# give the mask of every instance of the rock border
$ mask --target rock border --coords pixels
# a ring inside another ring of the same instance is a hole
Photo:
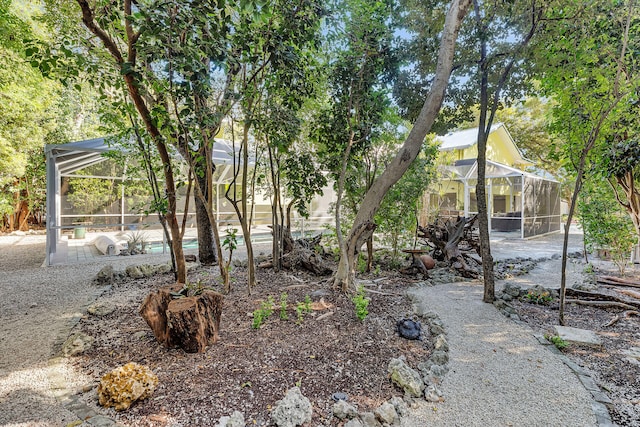
[[[402,418],[408,414],[410,407],[414,407],[419,400],[423,399],[429,402],[440,402],[444,400],[443,395],[438,386],[441,380],[448,371],[449,353],[449,347],[446,335],[445,325],[435,312],[427,310],[415,300],[411,293],[406,294],[412,301],[414,315],[421,319],[427,326],[431,336],[435,337],[434,350],[427,360],[419,363],[416,370],[406,364],[406,359],[402,356],[390,360],[388,369],[392,382],[404,390],[405,394],[404,398],[394,397],[383,403],[372,412],[358,412],[357,408],[344,400],[338,400],[334,405],[332,410],[335,417],[341,420],[347,420],[343,427],[365,427],[396,426],[402,424]]]
[[[592,410],[596,418],[597,425],[600,427],[615,427],[608,410],[607,405],[612,404],[611,399],[599,387],[591,375],[565,355],[542,335],[534,333],[533,335],[539,343],[557,356],[578,378],[587,391],[591,393],[593,399]],[[540,292],[547,292],[556,299],[558,296],[558,291],[554,289],[548,289],[538,285],[529,288],[525,288],[507,283],[504,287],[503,291],[496,293],[496,299],[493,304],[502,314],[515,322],[526,326],[527,324],[520,319],[512,305],[508,303],[516,298],[520,298],[532,290]]]

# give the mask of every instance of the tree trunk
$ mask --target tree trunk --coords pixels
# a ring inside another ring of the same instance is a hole
[[[342,245],[338,269],[334,278],[334,286],[346,290],[353,285],[355,275],[353,264],[356,253],[362,245],[372,234],[375,227],[373,219],[384,197],[388,191],[403,175],[418,155],[425,138],[437,116],[440,110],[452,68],[456,40],[458,31],[470,4],[470,0],[452,0],[445,21],[441,39],[436,70],[431,88],[420,113],[413,127],[403,145],[396,156],[375,181],[367,192],[359,209],[348,237]]]
[[[212,228],[207,211],[207,205],[208,201],[201,198],[196,195],[195,200],[195,206],[198,235],[198,251],[200,263],[204,265],[213,265],[217,263],[217,250]],[[201,188],[207,188],[207,175],[196,173],[195,175]]]
[[[223,303],[223,295],[206,289],[200,295],[176,298],[172,295],[183,289],[181,283],[172,286],[164,287],[154,293],[148,294],[140,309],[140,313],[152,330],[157,340],[168,348],[179,347],[189,353],[204,352],[207,346],[217,342],[219,335],[220,320]]]

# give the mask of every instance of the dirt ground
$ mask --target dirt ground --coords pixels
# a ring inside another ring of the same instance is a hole
[[[189,354],[177,349],[167,349],[158,344],[137,310],[147,293],[173,282],[171,274],[149,279],[131,280],[115,284],[98,302],[115,305],[116,311],[104,317],[85,316],[77,327],[97,339],[92,349],[73,359],[73,364],[96,381],[87,387],[82,399],[97,408],[96,385],[100,377],[115,367],[133,361],[149,366],[159,377],[160,385],[150,400],[141,403],[122,413],[100,409],[105,414],[126,425],[144,426],[183,425],[205,425],[236,410],[244,412],[247,423],[260,426],[269,425],[269,411],[291,386],[300,385],[303,394],[312,400],[315,424],[340,425],[331,416],[332,394],[343,391],[361,410],[372,409],[391,397],[402,395],[387,379],[387,365],[390,358],[404,354],[412,367],[429,356],[432,346],[428,331],[422,341],[409,341],[398,337],[395,326],[398,319],[411,316],[412,308],[403,291],[423,280],[387,271],[366,277],[370,300],[368,317],[362,322],[357,319],[353,301],[332,289],[328,280],[301,272],[274,273],[270,270],[258,269],[258,285],[249,296],[245,287],[245,271],[237,267],[233,273],[233,292],[225,297],[220,340],[203,354]],[[595,330],[604,339],[602,348],[569,347],[562,352],[588,371],[613,403],[609,407],[613,422],[623,426],[640,426],[640,366],[624,355],[623,351],[640,345],[639,317],[623,318],[610,327],[604,326],[622,310],[570,305],[566,309],[567,326]],[[557,322],[557,300],[545,306],[514,300],[518,315],[538,333],[549,333]],[[512,259],[502,268],[535,282],[535,263],[520,260],[521,265],[515,265]],[[252,328],[253,314],[270,296],[274,302],[273,312],[259,329]],[[215,270],[201,269],[191,272],[190,281],[221,289],[215,282]],[[432,282],[443,286],[455,278],[445,267],[431,271]],[[295,309],[309,297],[314,308],[300,317]],[[286,293],[285,320],[280,317],[281,298]],[[613,267],[605,265],[598,274],[613,274]]]
[[[588,372],[602,390],[613,402],[608,406],[613,422],[621,426],[640,426],[640,362],[624,353],[633,347],[640,348],[640,316],[620,316],[626,310],[619,308],[602,308],[573,304],[567,304],[565,311],[566,326],[595,331],[602,340],[602,347],[589,347],[572,344],[561,351]],[[513,304],[522,320],[539,333],[554,335],[553,325],[557,325],[559,304],[557,300],[544,306],[522,301],[514,301]],[[612,264],[600,262],[598,267],[591,273],[583,275],[586,282],[594,282],[595,277],[605,275],[612,276],[618,274]],[[640,281],[640,275],[638,270],[627,272],[625,279]],[[600,285],[593,291],[616,294],[612,288]],[[620,320],[609,326],[607,325],[619,315]]]
[[[98,302],[116,306],[114,313],[102,317],[84,316],[78,328],[96,338],[92,349],[73,359],[73,363],[96,380],[115,367],[133,361],[150,367],[159,378],[159,386],[151,399],[120,413],[110,410],[105,413],[123,424],[141,426],[183,425],[196,426],[209,425],[216,420],[237,410],[242,411],[248,424],[262,426],[270,424],[269,411],[290,387],[299,385],[303,394],[312,400],[315,422],[335,426],[331,411],[333,393],[344,392],[361,410],[374,409],[386,400],[402,393],[387,379],[387,365],[391,358],[404,354],[412,367],[428,358],[432,345],[427,333],[422,341],[411,341],[398,337],[395,322],[412,314],[411,304],[403,292],[417,280],[392,273],[372,277],[368,283],[369,313],[363,322],[357,319],[352,299],[332,290],[328,280],[300,272],[275,273],[271,270],[258,269],[258,285],[248,296],[243,268],[233,271],[234,289],[225,299],[219,341],[201,354],[188,354],[178,349],[167,349],[158,344],[138,311],[141,302],[150,291],[174,282],[171,275],[156,276],[151,279],[132,280],[116,284]],[[252,328],[253,314],[270,296],[275,301],[273,312],[259,329]],[[219,290],[209,269],[201,269],[191,273],[190,280]],[[97,405],[95,383],[82,397],[92,406]],[[306,300],[312,300],[311,312],[299,314],[295,308],[304,306]],[[286,309],[281,313],[282,299],[286,293]]]

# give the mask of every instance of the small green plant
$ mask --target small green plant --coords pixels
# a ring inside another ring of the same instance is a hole
[[[584,273],[587,274],[594,274],[595,272],[595,268],[593,264],[591,263],[587,263],[584,268]]]
[[[370,301],[365,295],[365,289],[362,285],[357,288],[356,293],[352,299],[355,305],[356,315],[360,321],[364,320],[368,314],[368,306]]]
[[[261,302],[261,308],[254,311],[253,316],[252,328],[259,329],[266,320],[273,314],[273,310],[275,302],[272,296],[269,296],[266,301]]]
[[[312,311],[311,305],[312,301],[309,295],[306,295],[304,301],[303,306],[305,314],[306,313],[311,313]]]
[[[297,322],[295,322],[299,325],[301,325],[303,320],[303,316],[305,312],[304,303],[302,302],[298,302],[295,309],[297,316]]]
[[[253,317],[252,328],[255,329],[259,329],[262,325],[266,319],[265,313],[260,309],[258,309],[253,312]]]
[[[222,243],[222,247],[228,251],[229,255],[228,259],[226,263],[226,268],[228,272],[231,267],[232,256],[233,252],[237,247],[237,230],[229,226],[226,231],[226,235]]]
[[[546,305],[552,301],[553,301],[553,298],[548,291],[531,290],[522,297],[523,300],[533,304],[542,305]]]
[[[555,335],[545,334],[545,339],[546,339],[553,344],[559,350],[561,350],[569,346],[569,343],[561,338],[560,336]]]
[[[288,319],[287,308],[287,300],[288,296],[287,293],[282,293],[280,299],[280,315],[279,315],[281,320],[286,320]]]

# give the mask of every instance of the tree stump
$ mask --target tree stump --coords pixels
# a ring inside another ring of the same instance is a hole
[[[172,295],[182,290],[182,284],[164,287],[155,292],[148,295],[140,308],[140,313],[151,329],[159,342],[169,348],[178,347],[189,353],[204,352],[207,346],[216,342],[218,338],[223,301],[223,295],[210,290],[204,290],[200,295],[176,298]]]

